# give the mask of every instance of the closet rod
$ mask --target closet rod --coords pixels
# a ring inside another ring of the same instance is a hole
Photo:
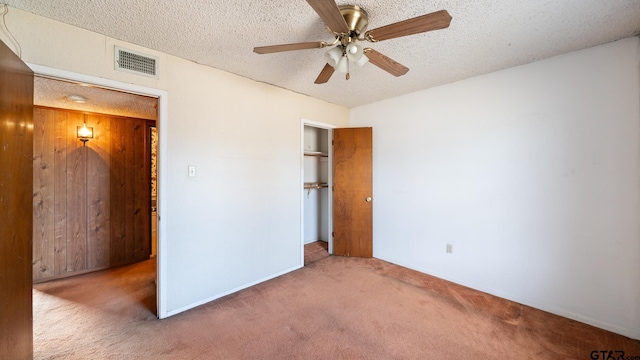
[[[328,184],[324,183],[305,183],[304,185],[304,189],[313,189],[328,188]]]

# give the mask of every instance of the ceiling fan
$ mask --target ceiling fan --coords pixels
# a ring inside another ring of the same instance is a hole
[[[370,62],[391,74],[397,77],[408,73],[408,68],[371,48],[365,48],[359,43],[363,41],[376,42],[429,31],[447,28],[452,18],[446,10],[442,10],[391,24],[371,30],[366,30],[368,23],[368,15],[365,10],[355,5],[345,5],[339,6],[332,0],[306,0],[321,18],[335,38],[333,44],[322,41],[255,47],[254,52],[260,54],[265,54],[288,51],[321,48],[335,46],[325,53],[326,64],[315,81],[316,84],[322,84],[327,82],[335,71],[346,73],[346,79],[349,80],[349,64],[354,63],[359,66],[363,66],[366,62]]]

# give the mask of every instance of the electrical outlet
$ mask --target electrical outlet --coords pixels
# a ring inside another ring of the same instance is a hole
[[[452,244],[446,244],[446,253],[448,254],[452,254]]]

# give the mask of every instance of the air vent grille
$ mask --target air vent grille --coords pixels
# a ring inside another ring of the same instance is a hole
[[[158,59],[155,57],[138,53],[137,52],[115,46],[115,69],[133,73],[134,73],[155,78],[158,78]]]

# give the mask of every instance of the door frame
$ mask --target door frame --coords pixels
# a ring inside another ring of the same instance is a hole
[[[304,192],[305,194],[304,185],[304,130],[305,126],[313,127],[328,130],[328,139],[329,143],[328,156],[328,219],[329,234],[328,245],[328,253],[333,254],[333,239],[331,234],[333,227],[333,193],[332,189],[333,181],[333,170],[332,166],[333,162],[333,147],[331,143],[333,139],[333,129],[339,127],[335,125],[304,119],[301,119],[300,134],[301,143],[300,144],[300,187],[301,191],[300,202],[300,212],[301,216],[300,221],[301,227],[300,238],[301,252],[300,250],[301,262],[301,266],[304,266],[304,209]]]
[[[41,76],[81,83],[123,92],[158,98],[158,118],[156,124],[158,135],[158,145],[157,206],[158,221],[157,236],[157,273],[156,290],[157,316],[161,319],[168,317],[167,304],[167,277],[165,271],[167,263],[167,241],[162,235],[167,233],[166,228],[168,221],[167,210],[162,204],[162,200],[168,198],[167,180],[167,171],[163,165],[167,163],[167,153],[168,105],[168,92],[163,90],[87,75],[30,63],[25,63],[33,71],[35,76]]]

